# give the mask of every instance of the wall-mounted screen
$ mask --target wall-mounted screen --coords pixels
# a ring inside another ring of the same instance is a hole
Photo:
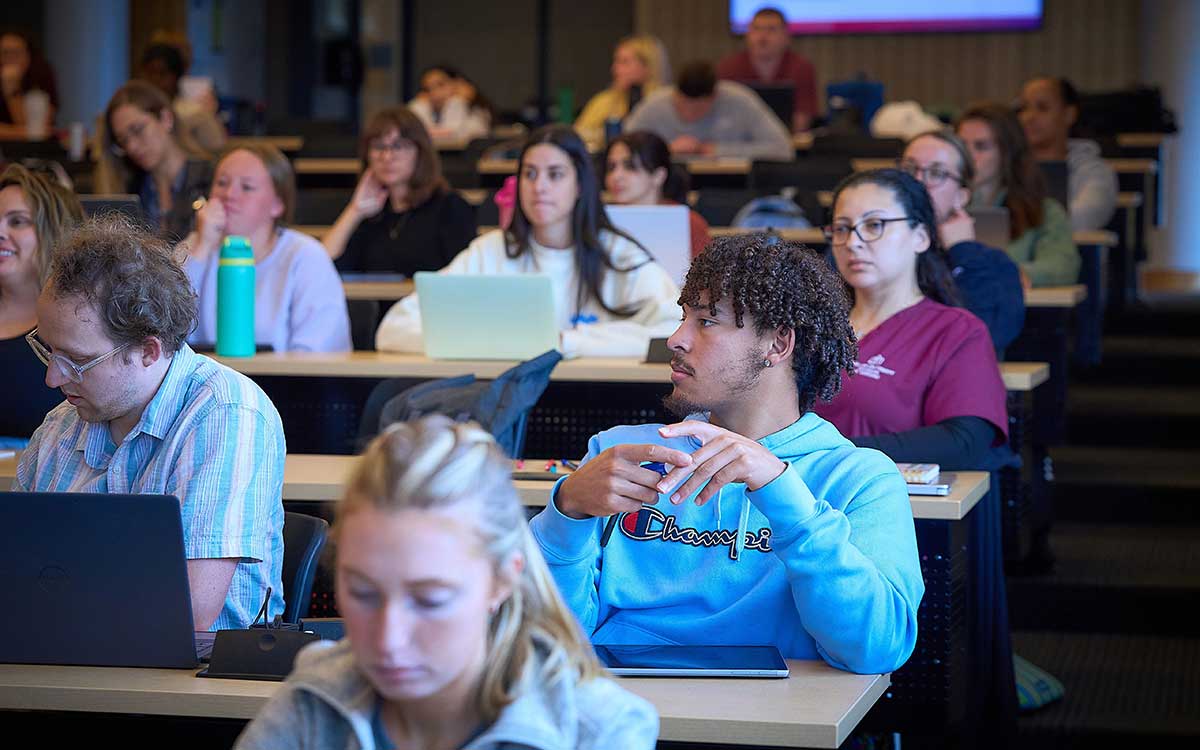
[[[732,32],[740,34],[745,32],[755,12],[762,7],[774,7],[785,13],[792,34],[854,34],[1030,30],[1040,28],[1043,15],[1043,0],[853,0],[779,0],[764,2],[760,0],[730,0],[730,23]]]

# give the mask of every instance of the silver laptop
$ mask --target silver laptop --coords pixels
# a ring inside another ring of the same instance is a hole
[[[419,272],[414,277],[421,316],[425,352],[428,357],[438,359],[526,360],[559,347],[559,334],[551,277],[539,274],[503,275],[474,275]]]
[[[989,247],[1003,249],[1010,243],[1010,220],[1008,208],[1002,207],[992,207],[982,206],[969,208],[968,213],[974,219],[976,240],[980,243]]]
[[[691,261],[690,225],[687,207],[682,205],[607,205],[606,210],[613,225],[630,235],[646,248],[658,263],[664,267],[677,285],[681,287]]]

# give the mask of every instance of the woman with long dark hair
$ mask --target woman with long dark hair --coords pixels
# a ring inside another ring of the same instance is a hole
[[[834,192],[833,223],[828,231],[837,267],[853,298],[851,321],[860,346],[854,376],[846,379],[837,398],[813,408],[858,445],[879,449],[895,461],[939,463],[943,469],[978,469],[986,463],[986,454],[1008,436],[1005,391],[988,331],[980,320],[963,308],[944,257],[932,204],[924,185],[908,174],[894,168],[857,173],[844,180]]]
[[[669,147],[658,135],[649,131],[636,131],[623,134],[610,142],[605,152],[605,185],[611,203],[624,205],[687,205],[688,179],[686,172],[672,163]],[[689,210],[691,257],[699,255],[709,240],[708,224],[696,211]]]
[[[1045,181],[1029,147],[1017,116],[1010,108],[1000,104],[983,104],[969,107],[956,122],[956,133],[966,144],[973,158],[975,175],[971,205],[1005,206],[1009,211],[1011,241],[1005,249],[1021,269],[1023,283],[1026,287],[1073,284],[1077,282],[1081,260],[1073,241],[1070,221],[1065,209],[1046,194]]]
[[[679,316],[678,289],[667,272],[637,242],[612,226],[604,209],[590,154],[577,134],[565,125],[550,125],[533,132],[527,140],[518,159],[517,201],[509,229],[491,231],[477,238],[441,272],[448,274],[476,274],[499,275],[538,273],[553,277],[557,320],[561,334],[561,349],[566,356],[642,356],[651,337],[665,338],[674,330]],[[377,331],[376,345],[379,350],[423,352],[418,295],[411,295],[392,306]]]

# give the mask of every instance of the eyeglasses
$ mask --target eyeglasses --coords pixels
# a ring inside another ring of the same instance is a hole
[[[406,139],[402,139],[397,141],[388,143],[376,141],[369,144],[368,147],[369,151],[380,154],[389,152],[394,153],[398,153],[415,149],[416,145],[411,141]]]
[[[854,225],[840,224],[829,226],[824,229],[825,238],[836,246],[846,245],[849,240],[852,231],[864,242],[872,242],[879,239],[883,234],[888,223],[899,221],[908,221],[911,217],[904,216],[902,217],[882,218],[872,217],[863,220]]]
[[[900,163],[899,167],[903,171],[929,187],[939,187],[946,179],[951,179],[963,185],[963,176],[954,173],[938,165],[934,165],[923,168],[913,161],[905,160]]]
[[[100,364],[129,346],[129,344],[123,344],[81,365],[76,364],[61,354],[53,353],[36,337],[39,329],[35,329],[25,336],[27,342],[41,362],[48,367],[52,364],[56,366],[62,376],[77,384],[81,384],[83,380],[83,374],[90,369]]]

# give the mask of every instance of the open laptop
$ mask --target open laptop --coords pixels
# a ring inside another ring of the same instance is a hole
[[[198,649],[194,634],[179,501],[174,496],[76,493],[28,493],[0,492],[0,568],[3,572],[9,611],[0,621],[0,663],[49,664],[161,668],[191,668],[198,664]]]
[[[146,222],[139,196],[132,194],[85,194],[78,197],[86,217],[91,218],[112,213],[118,213],[139,224]]]
[[[691,253],[689,207],[681,205],[606,205],[606,211],[613,225],[627,233],[649,251],[656,261],[666,269],[677,286],[681,286],[691,261]]]
[[[755,92],[782,122],[789,132],[791,131],[794,106],[794,86],[790,84],[770,84],[754,82],[746,82],[747,86]]]
[[[1045,181],[1047,192],[1047,196],[1057,201],[1066,209],[1069,205],[1068,167],[1066,161],[1039,161],[1038,163]]]
[[[747,646],[729,645],[707,646],[657,645],[592,645],[599,659],[614,675],[628,677],[706,677],[783,678],[788,676],[790,669],[775,646]]]
[[[1010,231],[1010,218],[1008,209],[1003,207],[980,206],[969,208],[967,212],[974,220],[976,241],[991,248],[1003,249],[1011,242]]]
[[[551,277],[540,274],[501,275],[477,275],[418,272],[414,277],[421,316],[425,354],[432,359],[480,359],[527,360],[559,347],[559,332]]]

